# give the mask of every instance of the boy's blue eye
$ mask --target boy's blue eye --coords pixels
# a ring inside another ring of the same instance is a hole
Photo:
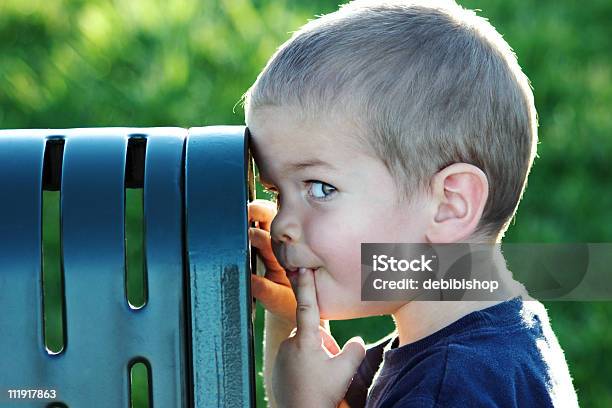
[[[336,190],[336,188],[329,184],[320,181],[314,180],[309,181],[310,185],[308,192],[310,196],[316,199],[323,200],[329,198]]]

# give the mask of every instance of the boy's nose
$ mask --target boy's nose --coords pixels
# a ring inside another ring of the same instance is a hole
[[[301,237],[301,229],[297,219],[286,212],[280,211],[273,220],[271,226],[271,236],[274,241],[286,243],[289,242],[298,242]]]

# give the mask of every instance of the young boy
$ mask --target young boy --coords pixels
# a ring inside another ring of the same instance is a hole
[[[252,136],[253,151],[263,185],[277,195],[278,205],[258,200],[249,206],[249,219],[259,224],[250,230],[251,243],[258,248],[266,266],[266,277],[253,276],[252,291],[266,308],[264,374],[270,406],[294,407],[565,406],[577,406],[577,399],[562,351],[541,303],[508,294],[506,301],[475,302],[409,301],[378,302],[361,300],[361,242],[432,243],[500,243],[522,195],[537,146],[536,115],[531,88],[510,47],[487,21],[449,1],[352,2],[338,11],[309,22],[279,48],[245,96],[246,121]],[[361,339],[351,339],[341,351],[329,331],[327,320],[355,318],[383,314],[393,315],[397,330],[366,351]]]

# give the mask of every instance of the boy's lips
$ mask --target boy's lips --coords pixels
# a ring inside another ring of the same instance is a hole
[[[286,270],[287,277],[288,277],[290,281],[293,281],[295,279],[297,279],[298,271],[298,269],[294,269],[296,270]]]
[[[299,271],[300,268],[287,268],[285,269],[286,271],[287,277],[292,281],[297,278]],[[318,268],[306,268],[304,269],[308,269],[314,272],[315,272],[320,268],[316,267]]]

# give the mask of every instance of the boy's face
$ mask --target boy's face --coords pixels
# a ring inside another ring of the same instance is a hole
[[[360,244],[368,242],[425,242],[425,230],[428,219],[428,208],[418,196],[410,206],[405,202],[398,203],[399,192],[391,175],[382,161],[374,156],[354,135],[356,130],[348,120],[324,118],[317,122],[301,121],[291,108],[266,107],[249,112],[247,124],[251,132],[254,157],[260,172],[260,178],[265,187],[279,193],[279,211],[271,225],[272,245],[278,261],[287,269],[302,267],[315,269],[315,282],[321,319],[344,319],[392,313],[405,302],[361,302],[361,273]]]

